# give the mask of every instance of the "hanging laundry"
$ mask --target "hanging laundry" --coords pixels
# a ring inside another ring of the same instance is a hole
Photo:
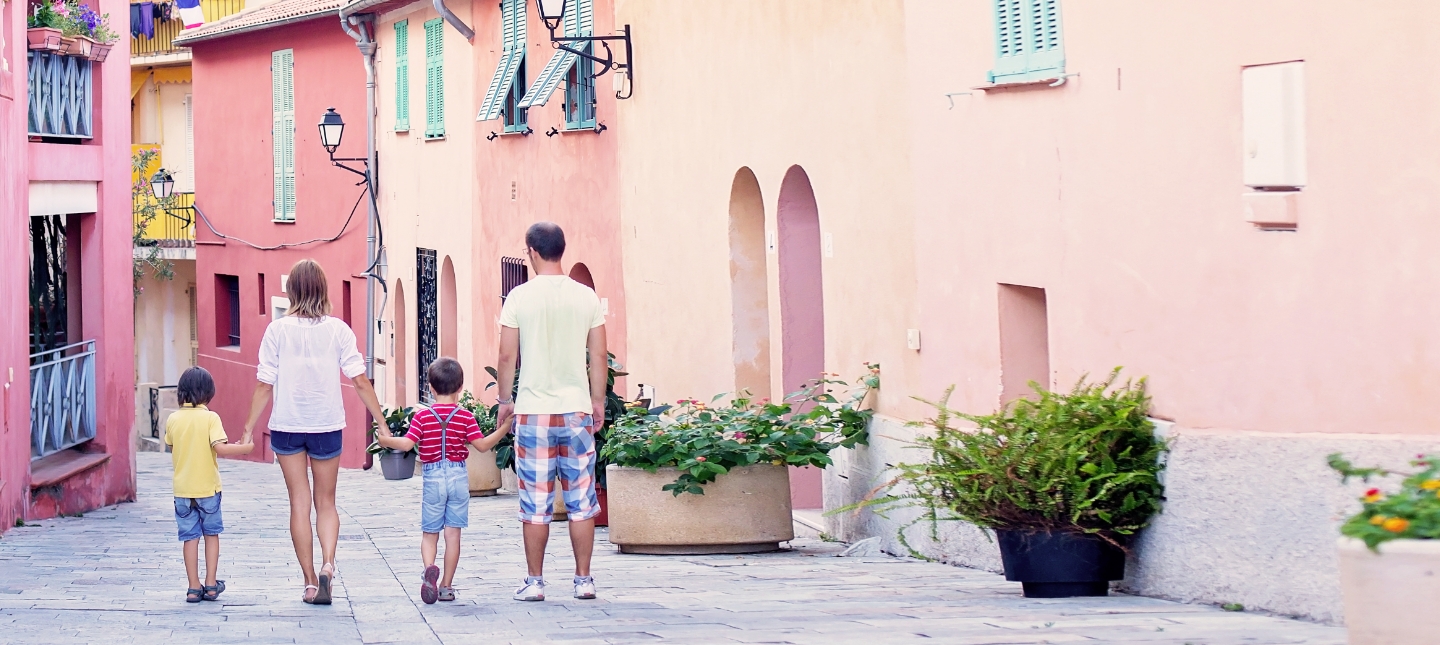
[[[176,4],[178,8],[179,15],[186,29],[199,27],[205,23],[205,19],[203,11],[200,5],[200,0],[177,0]]]
[[[154,2],[142,2],[138,4],[139,10],[139,33],[148,39],[152,39],[155,33],[154,22]]]
[[[141,28],[141,6],[137,3],[133,3],[129,5],[130,13],[130,19],[129,21],[132,38],[137,38],[142,35]]]
[[[173,10],[173,2],[165,2],[160,5],[161,13],[161,21],[168,22],[176,19],[176,16]]]

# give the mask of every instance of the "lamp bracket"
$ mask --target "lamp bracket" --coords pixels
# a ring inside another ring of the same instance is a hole
[[[624,74],[631,85],[628,92],[616,92],[616,98],[622,100],[630,98],[633,94],[633,51],[630,24],[623,27],[621,34],[608,36],[556,36],[554,28],[549,29],[552,46],[598,64],[601,69],[591,77],[596,78],[610,71]],[[567,45],[573,44],[594,43],[599,42],[606,52],[602,58]],[[614,60],[614,53],[609,44],[613,41],[623,41],[625,48],[625,56],[623,64]]]

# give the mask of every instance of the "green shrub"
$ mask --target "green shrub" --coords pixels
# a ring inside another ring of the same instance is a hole
[[[1338,453],[1328,455],[1329,466],[1341,474],[1343,483],[1356,476],[1367,482],[1373,477],[1398,476],[1402,478],[1399,490],[1392,494],[1386,494],[1378,488],[1369,488],[1360,499],[1363,505],[1361,510],[1346,521],[1340,529],[1343,535],[1364,541],[1369,548],[1378,552],[1378,544],[1397,539],[1440,539],[1440,465],[1423,453],[1410,462],[1417,471],[1405,473],[1385,470],[1377,467],[1360,468],[1354,466]]]

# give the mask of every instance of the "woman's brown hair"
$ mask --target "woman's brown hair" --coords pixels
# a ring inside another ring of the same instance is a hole
[[[316,319],[329,315],[331,306],[328,296],[328,285],[324,271],[318,263],[311,259],[302,259],[291,268],[285,288],[291,305],[285,315]]]

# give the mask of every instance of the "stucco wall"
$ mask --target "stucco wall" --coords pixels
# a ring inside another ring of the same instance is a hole
[[[174,277],[168,280],[158,279],[148,272],[140,284],[145,289],[136,299],[135,310],[136,330],[136,366],[137,382],[161,385],[175,385],[181,373],[190,366],[190,349],[191,327],[189,317],[190,300],[189,287],[196,282],[194,260],[172,260]]]
[[[258,250],[235,240],[220,240],[203,224],[197,225],[196,273],[199,290],[200,365],[211,371],[217,382],[217,396],[211,407],[220,414],[232,439],[240,437],[256,379],[255,366],[259,343],[271,318],[270,297],[281,296],[280,279],[298,259],[314,258],[326,269],[333,316],[342,317],[343,282],[351,282],[351,325],[363,353],[366,329],[363,278],[352,277],[365,269],[366,208],[354,175],[332,166],[318,138],[317,123],[327,107],[335,107],[347,120],[346,135],[336,157],[365,156],[365,73],[353,40],[337,27],[332,15],[296,24],[193,44],[197,203],[219,232],[263,246],[330,238],[343,233],[337,240],[278,250]],[[295,135],[297,214],[294,223],[272,222],[271,55],[274,50],[294,49]],[[215,274],[240,277],[241,343],[238,349],[217,346]],[[359,467],[365,463],[365,412],[347,379],[343,388],[347,419],[342,467]],[[257,449],[246,459],[271,461],[264,416],[256,428]],[[264,274],[264,299],[259,275]]]
[[[0,70],[0,148],[0,157],[6,160],[0,170],[0,238],[8,252],[0,253],[0,311],[20,312],[28,309],[28,255],[20,245],[28,238],[28,185],[26,151],[26,90],[24,3],[9,1],[0,4],[0,29],[4,29],[4,51],[0,53],[8,63],[9,71]],[[29,463],[28,362],[28,321],[26,316],[12,315],[0,316],[0,387],[0,477],[0,531],[12,526],[16,517],[23,517],[27,491],[25,485]]]

